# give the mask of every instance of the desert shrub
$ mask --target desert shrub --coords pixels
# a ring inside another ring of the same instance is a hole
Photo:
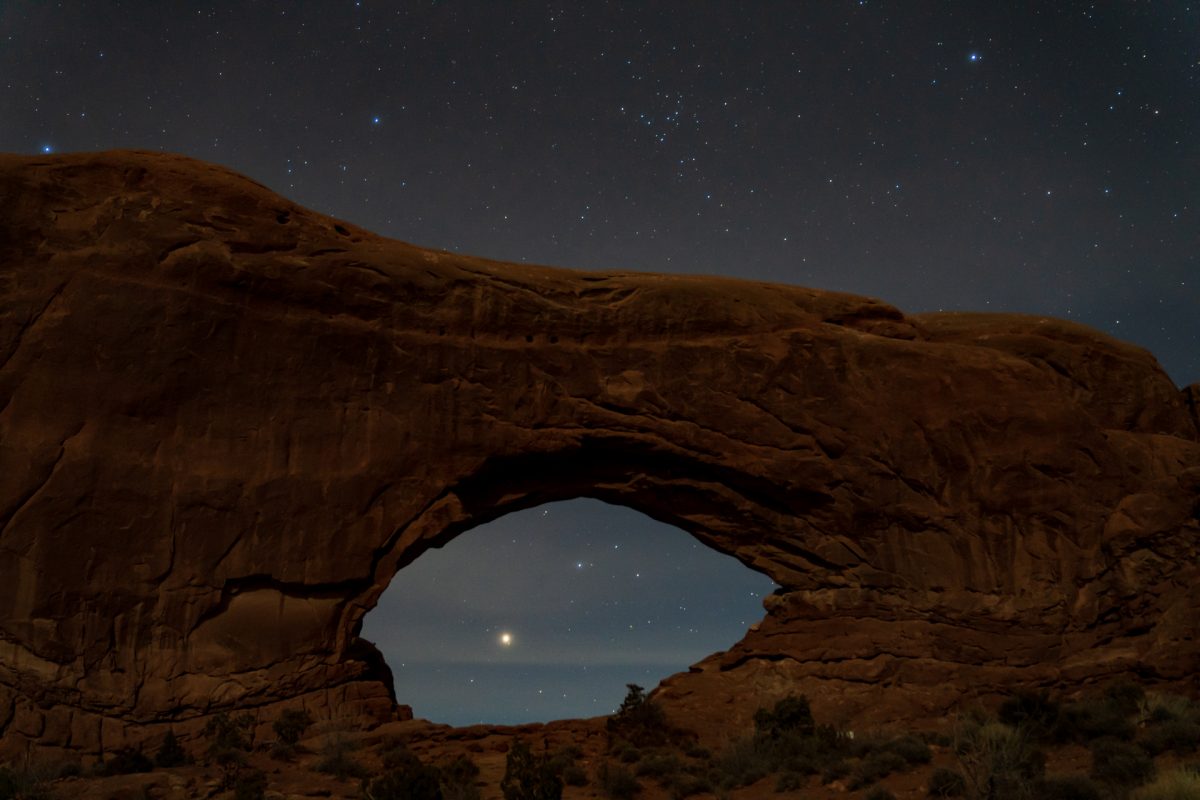
[[[49,789],[49,777],[44,770],[27,762],[22,766],[0,766],[0,800],[51,800],[54,796]]]
[[[440,775],[440,782],[443,800],[478,800],[480,794],[476,782],[480,771],[478,766],[470,758],[460,755],[454,759],[440,765],[436,770]]]
[[[1116,704],[1103,699],[1080,700],[1062,706],[1050,736],[1057,742],[1072,742],[1087,743],[1099,738],[1133,739],[1136,733],[1136,728],[1132,720],[1120,710]]]
[[[668,724],[660,706],[654,701],[647,697],[642,686],[627,683],[627,694],[617,712],[605,722],[610,742],[624,741],[639,747],[655,746],[669,743],[673,737],[674,732]]]
[[[821,770],[821,782],[827,784],[840,779],[850,776],[853,766],[849,760],[839,757],[827,763]]]
[[[673,800],[679,800],[699,794],[713,794],[713,784],[707,775],[697,774],[677,775],[668,788]]]
[[[267,775],[261,770],[243,770],[238,776],[234,785],[234,800],[264,800],[267,783]]]
[[[1134,791],[1132,795],[1132,800],[1195,800],[1200,797],[1200,773],[1180,769],[1165,772],[1152,782]]]
[[[633,773],[622,765],[610,763],[605,759],[600,765],[597,771],[597,783],[602,793],[611,800],[630,800],[640,792],[641,787]]]
[[[162,768],[170,768],[180,766],[188,762],[187,756],[173,731],[169,729],[154,757],[155,765]]]
[[[1059,714],[1060,708],[1059,704],[1051,698],[1047,690],[1039,691],[1020,691],[1006,699],[1001,705],[997,715],[1000,722],[1011,727],[1022,727],[1028,730],[1036,737],[1044,736],[1053,730]]]
[[[1152,755],[1158,755],[1169,750],[1182,755],[1196,751],[1200,745],[1200,723],[1187,718],[1177,717],[1156,722],[1148,727],[1139,739],[1141,746]]]
[[[815,722],[810,709],[810,704],[806,696],[790,695],[776,702],[771,711],[761,707],[754,715],[755,731],[756,735],[777,738],[787,734],[798,734],[802,736],[814,735],[815,729]]]
[[[671,753],[658,752],[645,756],[635,765],[635,774],[639,777],[650,777],[663,780],[681,771],[682,765],[678,757]]]
[[[253,719],[249,714],[231,717],[225,713],[220,713],[209,719],[202,733],[208,740],[206,752],[209,763],[218,767],[221,772],[221,789],[233,788],[242,769],[246,762],[246,756],[250,746],[250,731],[253,725]]]
[[[864,800],[896,800],[895,795],[890,791],[884,787],[880,786],[875,786],[868,791],[864,796]]]
[[[1033,748],[1025,731],[996,722],[969,722],[959,730],[955,745],[960,773],[964,779],[967,797],[982,800],[1004,800],[1030,797],[1033,785],[1044,773],[1045,758],[1041,752]]]
[[[928,790],[928,796],[935,798],[952,798],[963,797],[966,793],[966,782],[964,776],[955,771],[943,768],[936,768],[931,775]]]
[[[364,800],[443,800],[442,780],[443,774],[438,770],[424,764],[405,747],[395,747],[384,754],[385,773],[367,783],[364,789]]]
[[[1081,775],[1063,775],[1045,778],[1037,784],[1035,795],[1039,800],[1104,800],[1104,794],[1099,786],[1088,777]]]
[[[1141,748],[1131,743],[1113,739],[1099,739],[1091,747],[1092,761],[1091,776],[1094,780],[1119,789],[1128,789],[1146,783],[1154,776],[1154,763],[1152,758]]]
[[[778,793],[796,791],[802,788],[807,781],[807,776],[793,771],[784,771],[778,776],[775,786],[775,791]]]
[[[230,749],[244,751],[249,750],[251,744],[249,732],[254,723],[253,718],[247,714],[231,717],[223,711],[209,719],[202,733],[209,741],[208,753],[211,759],[218,751]]]
[[[748,785],[761,779],[773,771],[773,766],[768,752],[761,747],[759,742],[754,737],[744,737],[731,743],[718,759],[716,765],[722,787],[729,789]]]
[[[362,779],[368,777],[369,771],[350,754],[356,749],[354,744],[340,735],[334,735],[326,738],[320,754],[320,758],[314,768],[317,771],[331,775],[340,780],[347,780],[353,778]]]
[[[891,750],[880,750],[872,753],[860,761],[851,774],[850,789],[859,789],[875,783],[884,777],[907,766],[906,760]]]
[[[149,772],[154,769],[154,763],[140,749],[130,748],[121,748],[113,753],[112,757],[104,762],[97,771],[98,775],[105,776],[123,775]]]
[[[586,786],[589,782],[587,775],[585,770],[577,764],[569,764],[562,770],[562,777],[565,785],[576,787]]]
[[[314,722],[311,716],[305,709],[285,709],[271,725],[279,742],[294,747],[299,741],[303,734]]]
[[[506,760],[506,769],[500,785],[505,800],[560,800],[563,788],[562,780],[551,765],[549,758],[535,756],[526,743],[517,737],[509,748]]]
[[[891,740],[886,744],[887,749],[899,756],[909,765],[928,764],[932,759],[932,752],[926,742],[917,736],[906,735]]]
[[[1137,714],[1146,699],[1146,694],[1142,686],[1130,680],[1122,679],[1107,686],[1103,693],[1104,701],[1108,703],[1120,714],[1126,717],[1131,717]]]

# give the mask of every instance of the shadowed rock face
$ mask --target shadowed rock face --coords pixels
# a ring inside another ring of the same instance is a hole
[[[1005,315],[947,314],[908,316],[881,302],[842,294],[717,278],[582,272],[499,263],[410,247],[299,207],[235,173],[196,161],[146,152],[0,160],[0,749],[71,748],[86,753],[196,729],[217,710],[250,709],[266,724],[285,705],[303,703],[319,718],[385,719],[398,715],[385,665],[357,633],[363,616],[407,562],[469,528],[518,508],[584,495],[629,506],[681,528],[779,582],[762,623],[728,650],[665,682],[658,695],[674,716],[707,732],[744,721],[760,703],[790,691],[808,691],[820,715],[857,721],[938,716],[970,692],[1030,684],[1067,687],[1135,669],[1143,678],[1188,683],[1200,669],[1200,454],[1195,389],[1178,391],[1147,352],[1066,321]]]

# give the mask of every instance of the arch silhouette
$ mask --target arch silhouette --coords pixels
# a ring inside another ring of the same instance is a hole
[[[444,724],[511,724],[607,714],[619,707],[629,682],[650,686],[740,639],[763,614],[763,598],[777,587],[766,577],[700,543],[686,533],[627,508],[579,498],[518,511],[467,532],[399,571],[374,609],[365,616],[361,635],[379,648],[395,676],[395,695],[411,705],[416,716]]]
[[[742,723],[759,697],[806,690],[820,712],[850,718],[938,716],[960,699],[962,686],[1075,685],[1132,669],[1159,681],[1194,682],[1198,664],[1200,453],[1194,387],[1180,393],[1147,352],[1069,322],[1004,315],[906,315],[878,300],[728,279],[567,271],[455,256],[391,241],[304,209],[223,168],[149,152],[37,157],[0,156],[0,603],[0,751],[67,748],[87,753],[197,730],[216,711],[251,710],[264,725],[284,708],[303,703],[316,717],[377,721],[400,716],[373,650],[356,634],[392,575],[430,547],[511,510],[580,495],[628,506],[682,529],[770,577],[782,587],[761,624],[734,647],[669,680],[658,695],[670,714],[711,731]]]

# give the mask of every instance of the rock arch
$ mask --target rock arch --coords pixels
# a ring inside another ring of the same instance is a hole
[[[1157,680],[1194,682],[1198,669],[1200,452],[1193,388],[1180,393],[1147,352],[1066,321],[1003,315],[906,315],[878,300],[728,279],[572,271],[499,263],[416,248],[310,212],[233,173],[182,157],[124,152],[39,158],[0,156],[0,576],[0,747],[71,748],[87,753],[198,726],[215,710],[250,709],[265,719],[287,703],[304,703],[318,715],[383,719],[398,713],[372,649],[356,637],[359,622],[393,574],[427,547],[508,510],[580,494],[626,505],[680,527],[770,576],[783,587],[760,626],[733,648],[668,681],[660,695],[671,711],[712,727],[736,722],[748,696],[807,689],[831,714],[934,716],[958,700],[956,685],[1075,684],[1134,669]]]

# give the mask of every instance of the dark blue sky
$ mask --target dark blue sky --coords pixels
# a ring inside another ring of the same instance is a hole
[[[503,259],[571,266],[730,275],[867,294],[911,312],[941,309],[1013,311],[1072,318],[1151,349],[1179,385],[1200,381],[1200,4],[1167,0],[1151,3],[829,2],[423,2],[191,3],[16,0],[0,4],[0,150],[31,153],[137,147],[184,153],[233,167],[307,206],[417,244]],[[422,610],[421,621],[464,636],[435,644],[429,631],[408,639],[394,624],[375,622],[385,653],[411,640],[412,662],[440,653],[447,670],[474,670],[480,651],[473,625],[459,626],[460,597]],[[598,553],[617,541],[580,504],[561,528],[530,535],[506,576],[533,587],[534,571],[559,562],[568,538],[584,535]],[[619,637],[603,655],[595,641],[550,646],[536,663],[636,664],[691,645],[682,628],[649,644]],[[662,571],[690,540],[656,535],[648,521],[607,526],[649,541],[641,562]],[[652,588],[641,594],[616,581],[587,589],[598,598],[660,602],[667,620],[673,595]],[[471,574],[485,530],[445,549],[449,573]],[[600,606],[573,625],[598,632],[620,620],[614,606]],[[713,579],[715,609],[741,576]],[[607,704],[619,703],[625,679],[614,676]],[[516,683],[543,690],[554,676],[543,674]],[[722,624],[738,625],[746,612],[730,604]],[[513,630],[536,631],[549,622],[516,619]],[[577,707],[538,706],[537,714],[576,713]],[[504,658],[530,653],[525,634]]]

